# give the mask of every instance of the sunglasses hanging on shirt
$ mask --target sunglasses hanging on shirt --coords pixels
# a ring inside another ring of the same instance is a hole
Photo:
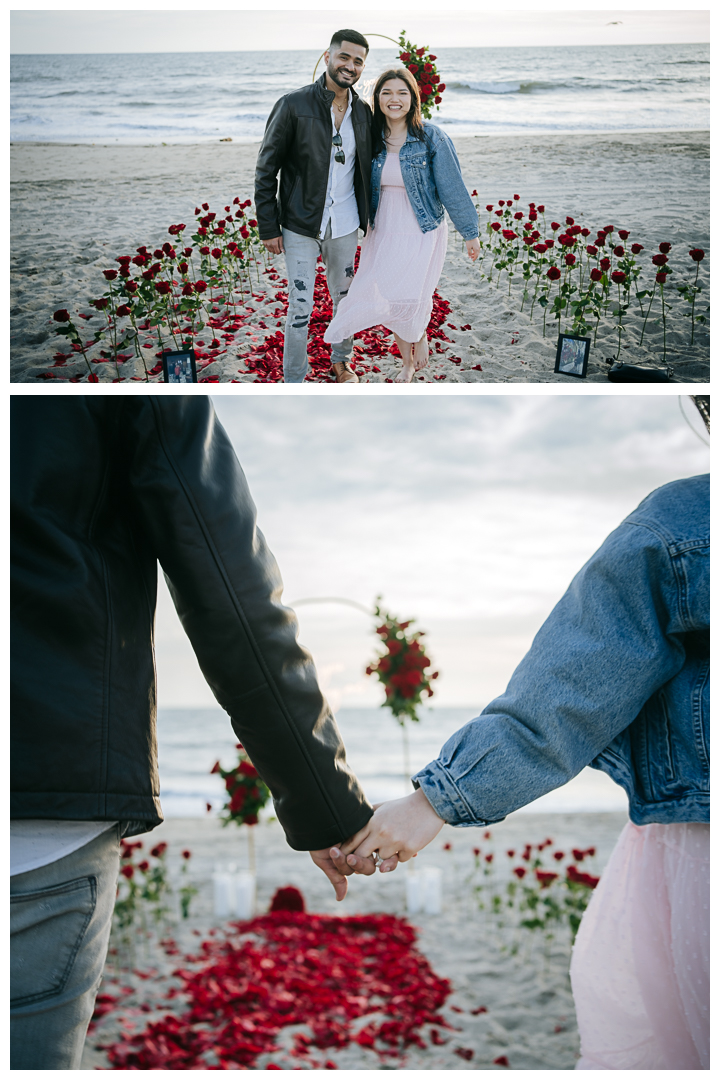
[[[341,149],[342,145],[342,138],[340,134],[335,134],[332,139],[333,146],[337,148],[337,152],[335,154],[335,161],[343,165],[345,164],[345,155],[343,150]]]

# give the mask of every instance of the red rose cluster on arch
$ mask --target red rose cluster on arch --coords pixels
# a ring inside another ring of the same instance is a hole
[[[446,88],[446,84],[441,81],[435,62],[437,57],[430,53],[427,46],[419,47],[411,44],[407,39],[404,29],[399,36],[399,44],[401,48],[399,58],[404,65],[414,76],[418,84],[421,96],[421,107],[423,116],[427,121],[432,118],[434,105],[436,112],[442,100],[442,94]]]
[[[388,707],[402,725],[405,717],[418,722],[417,708],[425,697],[429,698],[433,696],[432,682],[440,676],[438,671],[428,672],[433,665],[420,639],[425,635],[423,631],[407,632],[414,620],[401,621],[381,609],[378,604],[374,613],[380,622],[376,630],[386,649],[366,669],[366,675],[377,675],[385,690],[386,698],[382,705]]]
[[[226,772],[217,760],[210,773],[218,773],[224,781],[228,798],[220,816],[224,826],[232,822],[238,825],[245,824],[251,826],[257,824],[259,811],[266,804],[270,797],[269,790],[262,780],[241,744],[237,744],[239,759],[237,766]]]

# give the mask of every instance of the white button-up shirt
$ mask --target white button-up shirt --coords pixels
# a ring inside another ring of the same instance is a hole
[[[331,160],[324,208],[319,237],[324,238],[330,223],[333,238],[345,236],[359,228],[360,222],[354,188],[354,181],[356,146],[351,117],[352,107],[351,93],[348,89],[348,105],[338,133],[342,136],[342,147],[338,148],[331,144]],[[345,163],[341,164],[334,159],[338,149],[343,149],[345,156]],[[331,106],[332,131],[335,135],[335,125]]]

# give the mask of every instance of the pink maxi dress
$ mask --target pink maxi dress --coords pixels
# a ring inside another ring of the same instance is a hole
[[[654,824],[639,826],[626,824],[585,913],[574,946],[570,973],[581,1041],[581,1057],[575,1068],[583,1070],[709,1070],[709,825],[698,823]]]
[[[341,342],[358,331],[381,324],[405,341],[414,342],[421,340],[432,313],[432,300],[444,263],[448,238],[448,226],[444,220],[437,229],[425,233],[421,230],[404,186],[398,153],[389,152],[382,170],[380,198],[374,225],[363,242],[358,271],[345,298],[340,302],[335,316],[327,328],[324,339],[328,343]]]

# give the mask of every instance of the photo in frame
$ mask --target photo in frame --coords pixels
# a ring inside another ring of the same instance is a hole
[[[575,335],[559,333],[559,337],[554,372],[580,378],[586,377],[590,346],[590,338],[580,337]]]
[[[164,352],[162,358],[164,381],[168,383],[186,383],[197,382],[197,376],[195,355],[193,349],[175,352]]]

